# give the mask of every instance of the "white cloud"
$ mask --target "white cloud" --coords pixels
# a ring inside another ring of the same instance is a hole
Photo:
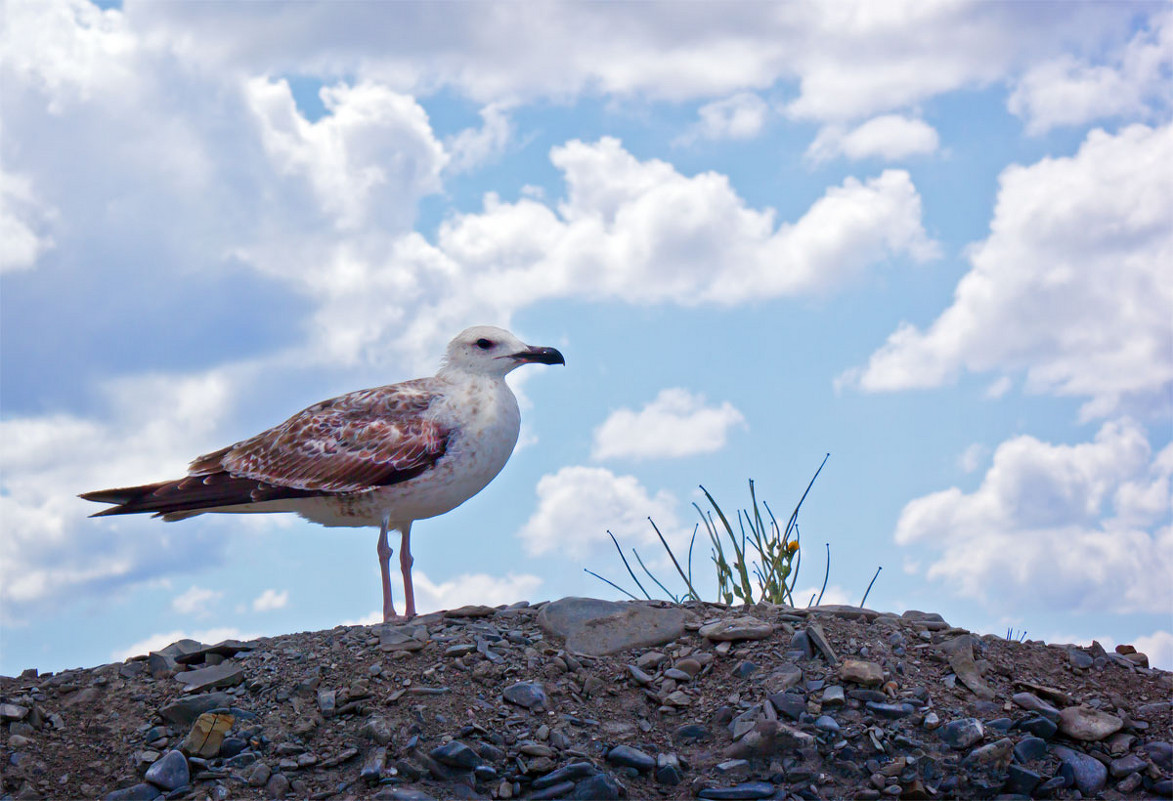
[[[270,588],[263,591],[262,594],[253,600],[251,606],[253,611],[261,612],[282,609],[288,604],[289,596],[289,590],[278,591]]]
[[[164,572],[216,560],[219,552],[207,535],[176,531],[157,522],[123,518],[85,519],[99,507],[75,497],[78,492],[109,487],[114,479],[122,486],[182,472],[187,460],[198,453],[227,411],[233,398],[228,376],[214,371],[185,377],[150,377],[122,380],[106,385],[112,412],[108,423],[65,415],[10,417],[0,422],[0,511],[5,523],[5,535],[0,541],[0,604],[8,620],[19,620],[26,605],[61,601],[89,588],[105,589],[156,578]]]
[[[634,476],[619,476],[601,467],[569,466],[541,478],[537,485],[538,507],[519,533],[528,554],[537,556],[556,551],[574,558],[581,558],[598,550],[600,546],[612,547],[607,531],[611,531],[625,547],[659,542],[647,517],[653,518],[662,533],[673,543],[679,526],[675,511],[676,500],[669,492],[661,491],[652,496]]]
[[[824,591],[821,584],[817,584],[795,589],[792,594],[796,606],[804,607],[817,601],[821,605],[846,605],[853,606],[858,605],[858,600],[862,595],[863,590],[853,593],[838,585],[828,585]],[[822,595],[820,600],[820,591]]]
[[[990,236],[970,250],[971,270],[956,287],[953,304],[925,331],[903,323],[862,370],[844,376],[869,392],[937,386],[955,379],[962,368],[974,372],[1025,370],[1027,391],[1091,398],[1081,413],[1084,418],[1109,414],[1125,402],[1165,406],[1173,386],[1173,316],[1173,283],[1168,280],[1168,265],[1173,262],[1173,230],[1166,213],[1173,203],[1173,125],[1155,129],[1135,124],[1114,135],[1094,130],[1074,157],[1043,160],[1029,167],[1012,166],[1004,170]]]
[[[52,238],[40,232],[55,215],[55,211],[35,199],[29,179],[0,169],[0,246],[0,273],[31,268],[35,265],[40,255],[53,246]]]
[[[440,191],[440,174],[448,159],[441,144],[435,139],[425,111],[413,98],[370,83],[324,87],[319,92],[327,114],[311,124],[297,109],[288,82],[257,78],[246,83],[246,99],[259,125],[263,147],[279,172],[306,178],[323,211],[334,219],[339,230],[355,230],[368,222],[367,214],[383,212],[378,223],[396,230],[410,229],[419,197]]]
[[[680,141],[685,142],[700,138],[712,140],[731,139],[737,140],[754,138],[763,130],[769,110],[768,104],[757,95],[749,92],[741,92],[724,99],[707,103],[698,109],[699,121],[690,128]]]
[[[964,450],[962,454],[958,457],[958,465],[965,473],[970,473],[978,469],[987,457],[989,453],[989,448],[985,445],[981,443],[973,443]]]
[[[1159,668],[1166,671],[1173,670],[1173,633],[1159,629],[1152,634],[1138,637],[1130,643],[1140,652],[1148,656],[1150,666]]]
[[[703,395],[695,395],[682,388],[667,388],[638,412],[627,409],[616,409],[595,431],[591,457],[597,460],[617,458],[645,459],[656,458],[676,458],[718,451],[725,446],[730,428],[745,425],[745,418],[729,401],[717,406],[706,406]]]
[[[188,590],[172,599],[171,606],[178,613],[191,615],[206,616],[211,613],[210,605],[223,596],[223,592],[200,587],[193,585]]]
[[[543,580],[535,575],[510,573],[505,576],[497,576],[481,573],[464,573],[447,581],[433,582],[425,572],[415,571],[413,577],[417,612],[421,614],[458,608],[465,605],[496,606],[524,601],[536,601],[535,594],[543,584]],[[360,618],[344,621],[341,626],[382,624],[382,610],[374,610]],[[402,584],[395,581],[394,595],[398,599],[402,599]]]
[[[894,537],[899,545],[918,545],[939,552],[927,571],[928,578],[941,581],[960,596],[984,599],[1003,609],[1097,610],[1118,613],[1167,612],[1173,605],[1173,527],[1170,523],[1173,444],[1153,456],[1142,429],[1127,419],[1105,423],[1092,442],[1056,446],[1025,435],[1001,443],[977,491],[967,494],[955,487],[912,500],[903,508]]]
[[[939,136],[934,128],[921,120],[893,114],[873,118],[850,130],[840,125],[830,125],[822,128],[806,152],[805,157],[808,161],[818,164],[842,156],[854,161],[869,158],[878,158],[888,161],[898,161],[916,155],[932,154],[939,149]]]
[[[192,631],[179,629],[168,632],[154,634],[123,648],[117,648],[111,652],[111,660],[122,661],[131,657],[144,656],[153,651],[158,651],[173,643],[183,639],[191,639],[207,645],[215,644],[224,640],[233,639],[243,641],[255,640],[260,634],[247,633],[233,627],[221,627],[209,629]]]
[[[1098,119],[1127,116],[1146,120],[1156,108],[1169,108],[1173,96],[1168,77],[1173,69],[1173,12],[1166,10],[1153,16],[1146,27],[1136,33],[1128,43],[1105,59],[1106,63],[1098,63],[1068,53],[1032,66],[1021,76],[1008,100],[1008,107],[1011,112],[1026,119],[1028,134],[1042,134],[1055,127],[1081,125]]]
[[[445,147],[450,156],[447,169],[458,172],[471,170],[500,156],[504,151],[514,130],[506,110],[498,104],[490,104],[479,111],[482,121],[482,128],[468,128],[445,140]]]
[[[224,5],[127,3],[126,23],[148,41],[163,41],[186,62],[225,72],[258,74],[293,63],[326,76],[355,75],[412,94],[431,94],[447,87],[480,103],[517,103],[543,98],[562,100],[580,95],[661,98],[676,101],[721,98],[797,79],[800,94],[788,107],[794,116],[825,121],[856,119],[905,108],[944,92],[1007,80],[1031,63],[1053,58],[1065,48],[1081,48],[1094,55],[1127,35],[1132,15],[1100,4],[1048,5],[969,1],[946,3],[878,3],[863,1],[826,4],[742,4],[737,6],[694,4],[684,14],[677,5],[564,3],[545,7],[538,13],[523,5],[475,5],[462,9],[459,25],[445,6],[397,6],[393,14],[378,4],[298,4],[279,8]],[[271,34],[279,23],[282,36]]]

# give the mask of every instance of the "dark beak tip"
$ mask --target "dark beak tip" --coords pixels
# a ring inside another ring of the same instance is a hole
[[[558,364],[565,365],[565,360],[563,354],[555,348],[549,347],[535,347],[521,353],[517,356],[524,361],[551,365]]]

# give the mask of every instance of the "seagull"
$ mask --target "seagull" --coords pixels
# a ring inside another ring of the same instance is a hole
[[[380,527],[377,549],[382,581],[384,623],[398,620],[391,595],[389,531],[401,533],[400,565],[404,586],[406,620],[416,616],[411,570],[410,533],[413,522],[447,513],[478,493],[503,469],[517,442],[520,426],[520,408],[504,377],[524,363],[565,364],[564,356],[554,347],[529,347],[506,329],[477,325],[460,333],[449,343],[441,369],[434,376],[354,392],[313,405],[260,434],[194,459],[185,478],[138,486],[86,492],[80,498],[115,505],[90,516],[148,513],[172,522],[205,513],[292,513],[328,527]]]

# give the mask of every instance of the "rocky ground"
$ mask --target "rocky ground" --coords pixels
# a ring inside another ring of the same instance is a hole
[[[716,799],[1173,798],[1171,727],[1172,674],[1149,668],[1142,654],[978,637],[927,613],[884,614],[850,607],[726,607],[565,599],[541,606],[475,607],[421,617],[406,625],[358,626],[211,646],[185,641],[151,655],[97,668],[1,679],[3,799],[404,799],[697,798]]]

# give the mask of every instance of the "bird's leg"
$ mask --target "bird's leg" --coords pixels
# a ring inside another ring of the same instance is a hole
[[[392,598],[392,594],[390,581],[389,562],[393,552],[388,543],[388,534],[390,527],[390,519],[388,515],[383,517],[377,548],[382,580],[383,608],[383,618],[385,623],[393,620],[396,616]]]
[[[401,529],[402,537],[401,541],[400,562],[404,586],[405,600],[405,613],[407,620],[416,616],[411,569],[414,561],[410,551],[410,531],[411,525],[409,521]]]

